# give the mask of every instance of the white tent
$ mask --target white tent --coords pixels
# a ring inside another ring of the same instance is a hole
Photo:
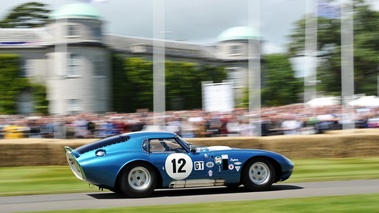
[[[349,102],[348,105],[353,106],[370,107],[379,107],[379,98],[376,96],[364,96],[359,98],[358,98]]]
[[[340,103],[340,99],[339,97],[335,97],[331,96],[329,97],[323,97],[315,98],[305,103],[306,106],[313,107],[319,107],[328,106],[339,105]]]

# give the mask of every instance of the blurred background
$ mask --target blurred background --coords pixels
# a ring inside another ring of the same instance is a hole
[[[330,1],[326,0],[270,0],[264,1],[242,0],[233,1],[145,0],[81,0],[42,1],[4,0],[0,12],[0,126],[2,138],[36,137],[41,138],[100,138],[124,132],[161,129],[176,132],[184,137],[249,136],[266,136],[282,134],[320,134],[329,130],[364,128],[374,128],[378,126],[379,94],[379,30],[375,30],[379,23],[379,5],[378,1],[364,0]]]

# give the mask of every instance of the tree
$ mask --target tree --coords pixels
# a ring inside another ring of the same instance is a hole
[[[30,87],[30,81],[26,78],[20,77],[20,56],[13,54],[1,54],[0,57],[0,114],[17,114],[17,107],[16,98],[23,89]]]
[[[31,86],[33,96],[34,110],[36,113],[46,115],[48,114],[48,107],[49,103],[47,99],[47,90],[46,86],[41,84],[37,84],[33,83]]]
[[[263,87],[261,92],[262,96],[262,106],[277,106],[290,104],[299,102],[299,95],[303,90],[303,81],[299,79],[295,78],[295,73],[292,67],[291,63],[289,59],[289,55],[285,54],[272,54],[264,56],[265,63],[265,67],[264,69],[265,75]]]
[[[30,2],[28,3],[22,4],[14,8],[10,11],[8,15],[6,15],[4,19],[0,21],[0,28],[31,28],[44,26],[46,23],[48,18],[48,14],[52,11],[46,8],[47,5],[42,3],[34,2]]]
[[[196,63],[181,61],[166,61],[165,64],[166,110],[173,110],[196,109],[202,107],[202,81],[208,81],[221,82],[226,79],[227,75],[225,69],[220,66],[208,65],[200,66]],[[153,111],[153,62],[140,58],[130,58],[122,59],[122,56],[113,56],[113,92],[114,102],[113,109],[119,112],[135,112],[137,109],[146,108]],[[119,63],[123,60],[123,64]]]
[[[215,83],[222,83],[223,81],[228,79],[227,74],[227,72],[224,66],[206,64],[201,66],[200,66],[196,73],[195,72],[196,78],[194,83],[194,87],[196,92],[196,100],[199,105],[195,108],[202,108],[202,82],[207,81],[209,81]]]
[[[180,62],[166,61],[166,97],[167,109],[171,110],[192,109],[198,107],[199,105],[196,98],[199,95],[197,91],[195,91],[196,86],[193,84],[196,80],[196,74],[197,64],[189,62]]]
[[[134,112],[138,109],[142,108],[153,109],[153,65],[151,61],[146,60],[142,58],[128,58],[124,60],[124,70],[126,78],[124,82],[125,86],[125,91],[122,92],[127,95],[125,101],[127,104],[127,108],[126,106],[125,112]]]
[[[128,89],[128,85],[126,82],[127,78],[126,77],[126,73],[124,67],[124,60],[123,56],[115,54],[113,54],[112,57],[112,94],[113,100],[112,107],[113,105],[113,110],[117,112],[127,112],[128,106],[128,98],[127,94]]]
[[[353,2],[354,6],[354,70],[354,83],[355,93],[364,93],[367,95],[375,95],[377,90],[377,77],[379,65],[379,30],[377,27],[379,24],[379,12],[372,9],[367,0],[356,0]],[[341,23],[340,19],[318,17],[318,21],[317,48],[319,61],[319,65],[317,71],[317,79],[321,82],[318,86],[317,89],[331,95],[341,95]],[[296,27],[290,36],[291,41],[289,45],[290,53],[292,57],[303,56],[305,49],[305,18],[296,23]]]
[[[303,83],[302,79],[295,78],[295,72],[292,67],[289,55],[285,54],[269,54],[262,57],[265,63],[263,71],[265,75],[262,75],[261,102],[262,106],[275,106],[286,105],[299,102],[299,94],[303,92]],[[241,107],[248,107],[249,99],[249,93],[248,88],[246,88]]]

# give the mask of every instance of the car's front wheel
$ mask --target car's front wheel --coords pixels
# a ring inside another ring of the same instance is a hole
[[[274,182],[275,178],[275,169],[271,162],[269,160],[262,158],[257,158],[251,160],[247,162],[242,173],[242,182],[245,187],[249,190],[256,191],[265,190],[269,189]]]
[[[127,166],[123,172],[120,181],[120,189],[122,193],[129,197],[143,197],[147,196],[152,193],[155,189],[157,185],[157,175],[154,169],[149,164],[145,163],[134,163]]]

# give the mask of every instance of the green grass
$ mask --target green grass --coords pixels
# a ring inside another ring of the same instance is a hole
[[[379,179],[379,158],[339,158],[337,159],[314,159],[298,160],[294,160],[295,166],[294,172],[292,176],[287,182],[309,182],[322,181],[345,180],[370,179]]]
[[[68,166],[37,166],[35,167],[4,167],[0,168],[0,196],[26,195],[31,194],[44,194],[63,193],[86,192],[93,192],[99,190],[96,188],[90,188],[88,183],[78,180],[72,173]],[[312,159],[292,160],[295,164],[295,169],[291,178],[285,182],[291,183],[300,182],[329,181],[338,180],[371,179],[379,179],[379,157],[377,158],[357,158],[335,159]]]
[[[68,193],[91,191],[86,182],[80,180],[75,177],[68,166],[38,166],[34,167],[6,167],[0,168],[0,196],[24,195],[39,194]]]
[[[283,199],[233,202],[217,202],[176,205],[148,206],[99,209],[74,210],[77,213],[117,213],[140,212],[171,213],[180,212],[197,213],[201,212],[216,213],[250,212],[259,213],[321,213],[330,212],[337,213],[341,212],[346,213],[366,212],[364,213],[378,212],[379,206],[379,194],[340,196]],[[68,166],[39,166],[37,167],[6,167],[0,168],[0,196],[36,194],[67,193],[97,191],[97,188],[89,188],[87,183],[79,180],[74,176]],[[291,178],[285,182],[291,183],[304,182],[344,180],[369,179],[379,179],[379,158],[357,158],[335,159],[294,159],[295,169]],[[45,213],[65,213],[72,212],[72,210],[65,211],[48,211]]]
[[[243,212],[266,213],[327,213],[331,212],[336,213],[355,213],[359,212],[370,213],[378,212],[379,204],[379,194],[373,194],[369,195],[338,196],[324,197],[317,197],[305,198],[287,199],[250,201],[230,202],[225,202],[199,203],[193,204],[152,206],[130,207],[98,209],[75,210],[76,213],[132,213],[136,212],[143,213],[147,212],[162,213],[177,213],[179,212],[194,213],[204,212],[209,213],[236,213]],[[72,210],[67,210],[63,211],[48,211],[45,213],[65,213],[72,212]]]

